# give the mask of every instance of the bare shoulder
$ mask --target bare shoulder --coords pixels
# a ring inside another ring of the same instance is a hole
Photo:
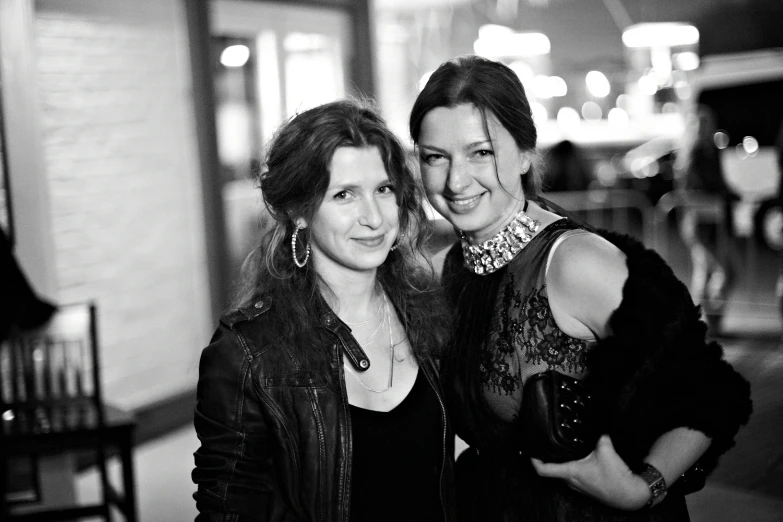
[[[622,289],[628,276],[625,254],[609,241],[593,233],[579,233],[565,239],[553,253],[546,279],[551,308],[556,319],[567,334],[566,328],[580,324],[587,328],[598,338],[606,334],[606,328],[610,315],[620,304],[622,297]]]
[[[575,234],[563,241],[554,253],[550,266],[550,273],[566,278],[566,282],[579,284],[579,282],[596,278],[603,281],[608,277],[619,276],[624,280],[627,276],[626,258],[624,253],[612,243],[597,234],[587,232]]]

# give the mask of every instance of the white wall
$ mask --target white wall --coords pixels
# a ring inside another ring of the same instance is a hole
[[[39,0],[35,1],[35,35],[41,110],[42,148],[48,184],[58,301],[77,302],[93,299],[98,303],[104,388],[107,400],[124,407],[142,406],[195,386],[198,356],[214,327],[209,305],[204,234],[185,18],[181,0]]]

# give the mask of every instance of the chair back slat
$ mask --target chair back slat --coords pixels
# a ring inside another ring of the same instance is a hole
[[[3,421],[3,431],[29,430],[48,431],[54,429],[76,429],[103,423],[103,410],[100,394],[96,317],[94,304],[62,306],[46,327],[36,331],[13,335],[0,345],[0,411]]]

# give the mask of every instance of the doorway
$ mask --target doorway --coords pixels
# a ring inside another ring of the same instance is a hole
[[[354,40],[351,13],[342,9],[263,2],[251,2],[232,0],[214,0],[211,4],[210,46],[215,98],[215,117],[219,171],[225,228],[225,241],[228,259],[226,265],[228,281],[237,282],[243,259],[257,244],[264,222],[265,211],[254,177],[263,166],[266,145],[280,125],[292,116],[317,105],[344,97],[350,89],[350,65],[353,59]]]

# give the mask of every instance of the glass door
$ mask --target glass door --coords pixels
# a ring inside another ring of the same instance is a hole
[[[242,261],[257,242],[263,223],[259,218],[263,211],[263,204],[252,180],[253,174],[262,167],[266,145],[282,122],[301,111],[345,96],[353,40],[349,14],[342,10],[291,5],[269,2],[250,2],[231,0],[214,0],[211,4],[211,31],[213,72],[215,84],[217,141],[231,280],[236,280]]]

